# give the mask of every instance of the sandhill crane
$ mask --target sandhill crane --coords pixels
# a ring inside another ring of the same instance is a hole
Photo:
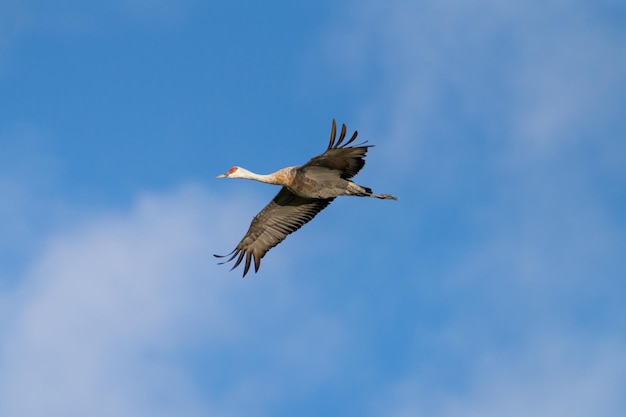
[[[314,157],[303,165],[287,167],[267,175],[256,174],[238,166],[233,167],[216,178],[244,178],[282,186],[281,190],[267,206],[254,217],[246,234],[238,245],[229,255],[213,255],[219,258],[231,257],[219,264],[229,262],[238,257],[231,270],[236,268],[245,257],[244,277],[248,273],[253,257],[255,272],[258,272],[262,258],[269,250],[280,243],[289,235],[311,220],[338,196],[361,196],[397,200],[395,196],[388,194],[375,194],[370,188],[355,184],[351,178],[357,174],[365,164],[364,158],[368,149],[373,146],[363,143],[348,147],[356,138],[359,132],[355,131],[351,138],[342,145],[346,135],[346,125],[343,123],[339,139],[336,143],[336,123],[333,119],[328,149],[322,154]]]

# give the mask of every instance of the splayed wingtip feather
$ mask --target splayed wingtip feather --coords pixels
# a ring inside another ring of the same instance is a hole
[[[332,124],[330,138],[329,145],[329,149],[333,147],[336,136],[336,121],[337,120],[333,119]]]
[[[342,124],[342,128],[341,131],[340,136],[336,144],[336,147],[340,147],[341,144],[345,138],[346,134],[347,128],[345,124]]]

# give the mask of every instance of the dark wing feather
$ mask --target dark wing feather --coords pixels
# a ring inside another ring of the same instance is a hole
[[[333,119],[329,144],[327,150],[322,154],[314,157],[301,167],[304,168],[311,166],[320,166],[331,170],[338,171],[340,177],[347,180],[352,178],[362,169],[365,164],[365,157],[368,149],[374,145],[365,145],[366,141],[354,146],[349,146],[356,138],[358,134],[357,130],[346,143],[342,143],[346,137],[346,125],[343,123],[340,135],[336,142],[336,121]]]
[[[237,267],[245,257],[244,276],[248,273],[253,259],[256,273],[259,269],[262,258],[269,250],[280,243],[289,235],[314,218],[317,214],[331,203],[334,199],[316,199],[300,197],[294,194],[284,186],[270,203],[253,219],[247,233],[234,250],[229,255],[213,255],[220,258],[231,256],[224,263],[229,262],[237,258],[231,270]]]

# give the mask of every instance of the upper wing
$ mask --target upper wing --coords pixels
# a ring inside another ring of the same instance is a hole
[[[229,255],[213,255],[220,258],[233,255],[221,264],[231,261],[238,256],[237,260],[231,270],[237,267],[245,257],[244,277],[248,273],[252,258],[254,258],[255,273],[259,269],[262,257],[272,248],[281,242],[291,233],[297,230],[306,223],[313,219],[317,214],[331,203],[334,199],[314,199],[300,197],[294,194],[284,186],[270,203],[259,213],[255,217],[252,221],[248,231],[236,248]]]
[[[355,131],[351,138],[343,144],[342,143],[346,136],[346,125],[343,123],[339,139],[335,144],[336,134],[336,121],[333,119],[329,144],[327,150],[322,154],[314,157],[301,167],[305,169],[308,166],[320,166],[331,170],[338,171],[340,177],[344,179],[350,179],[358,173],[365,164],[364,158],[368,149],[374,145],[364,145],[366,142],[350,147],[349,146],[356,138],[359,132]]]

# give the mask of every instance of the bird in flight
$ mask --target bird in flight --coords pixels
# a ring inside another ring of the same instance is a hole
[[[336,142],[336,123],[333,119],[329,144],[324,153],[314,157],[303,165],[286,167],[268,175],[257,174],[236,166],[216,178],[244,178],[282,186],[281,190],[267,206],[254,217],[246,234],[234,250],[226,255],[213,255],[219,258],[231,257],[219,264],[237,260],[231,270],[236,268],[245,257],[244,276],[248,273],[253,259],[256,273],[259,269],[261,260],[268,251],[312,219],[338,196],[349,196],[372,197],[383,199],[398,200],[395,196],[388,194],[376,194],[370,188],[356,184],[351,180],[365,165],[364,157],[371,145],[361,144],[349,146],[356,138],[359,132],[355,131],[349,141],[342,143],[346,137],[346,124],[342,125],[340,136]]]

